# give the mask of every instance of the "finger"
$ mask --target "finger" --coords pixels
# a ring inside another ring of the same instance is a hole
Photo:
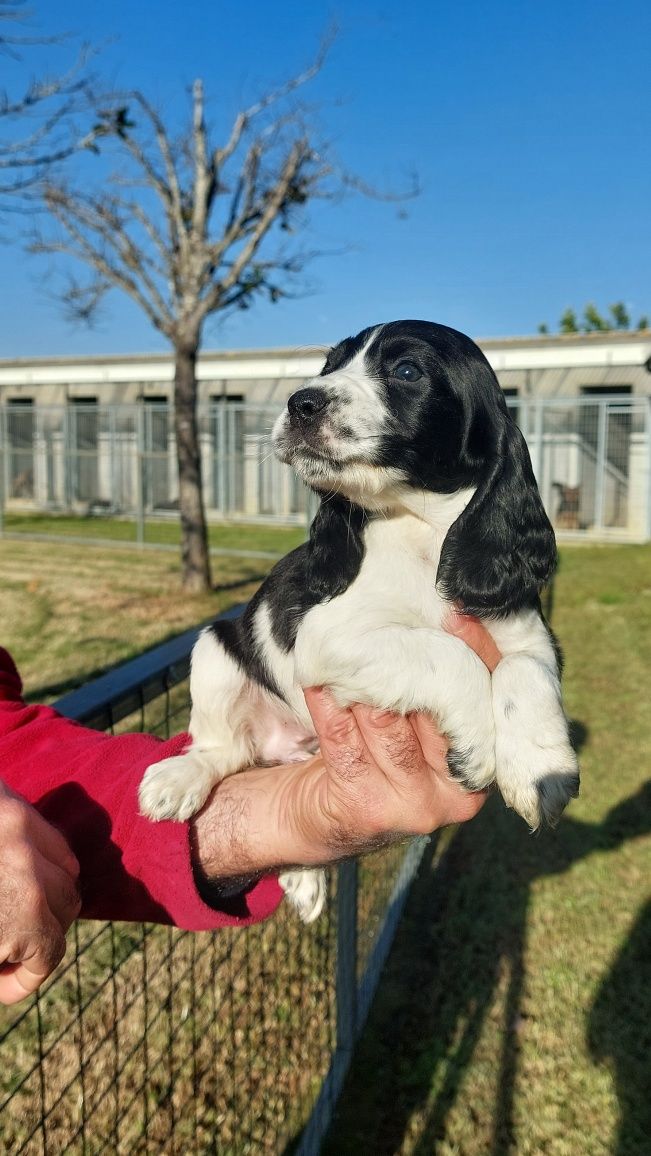
[[[313,720],[319,741],[321,754],[328,765],[339,774],[347,778],[352,778],[367,771],[370,766],[370,760],[353,711],[349,708],[342,708],[337,705],[331,693],[325,688],[312,687],[304,691],[307,706]]]
[[[434,720],[428,715],[417,713],[409,717],[421,747],[425,759],[430,767],[441,774],[447,775],[448,771],[447,762],[447,755],[449,744],[445,736],[440,733]]]
[[[75,881],[79,875],[79,864],[77,859],[63,835],[40,815],[35,809],[31,807],[29,823],[29,833],[33,844],[42,855],[52,863],[64,870]]]
[[[415,715],[404,718],[388,712],[374,711],[367,707],[353,706],[353,710],[368,751],[376,766],[383,771],[399,805],[392,811],[395,829],[415,830],[421,822],[428,832],[440,827],[472,818],[483,805],[486,796],[467,792],[449,776],[444,753],[447,748],[446,740],[439,734],[433,721],[425,716]],[[427,756],[419,740],[422,733]]]
[[[37,854],[35,858],[35,868],[44,891],[50,911],[65,933],[78,916],[81,908],[81,901],[77,884],[66,871],[53,864],[48,860]]]
[[[494,641],[479,619],[453,610],[446,619],[444,623],[444,629],[459,638],[475,652],[492,673],[500,661],[501,655]]]
[[[442,814],[445,814],[447,823],[463,822],[477,814],[488,797],[488,791],[470,792],[449,775],[446,756],[448,747],[447,739],[438,732],[434,719],[426,715],[419,714],[412,716],[412,722],[427,762],[434,772],[437,795]]]
[[[428,771],[421,747],[410,720],[393,712],[377,710],[363,705],[355,705],[351,708],[365,745],[372,760],[384,773],[389,779],[395,779],[396,772],[411,775]]]
[[[44,981],[54,970],[65,954],[66,943],[62,929],[52,920],[51,924],[41,930],[36,946],[26,944],[22,949],[19,944],[13,954],[26,956],[15,961],[6,963],[0,971],[0,1003],[7,1005],[15,1004],[35,992]]]

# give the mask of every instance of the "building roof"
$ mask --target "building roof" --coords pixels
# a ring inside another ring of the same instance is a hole
[[[636,332],[624,331],[477,339],[496,372],[577,368],[604,368],[610,366],[651,367],[651,329]],[[173,376],[173,354],[165,353],[110,354],[104,356],[0,359],[0,384],[120,382],[125,381],[156,382],[170,381]],[[199,357],[197,375],[200,380],[254,380],[303,379],[318,372],[326,347],[321,346],[205,351]]]

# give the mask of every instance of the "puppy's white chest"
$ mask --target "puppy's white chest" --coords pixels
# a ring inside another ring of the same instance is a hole
[[[440,628],[447,605],[437,593],[435,583],[440,547],[432,530],[411,516],[395,518],[394,524],[376,523],[368,527],[365,541],[366,551],[359,575],[343,594],[310,610],[301,623],[296,640],[295,653],[297,680],[303,686],[334,681],[337,671],[329,669],[330,656],[338,667],[340,658],[347,664],[353,659],[357,650],[365,650],[365,640],[371,634],[386,627],[397,626],[407,628],[427,627]]]

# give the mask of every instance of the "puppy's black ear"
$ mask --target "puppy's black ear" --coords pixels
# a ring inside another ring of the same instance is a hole
[[[557,557],[554,534],[544,509],[534,476],[527,447],[521,431],[509,416],[502,419],[487,471],[468,505],[450,529],[443,544],[436,582],[447,599],[459,603],[466,612],[486,617],[501,617],[525,607],[538,607],[540,591],[554,572]]]
[[[307,581],[310,594],[319,602],[332,598],[344,592],[357,576],[361,566],[365,550],[362,531],[368,520],[367,512],[339,496],[323,500],[311,526],[307,560]]]

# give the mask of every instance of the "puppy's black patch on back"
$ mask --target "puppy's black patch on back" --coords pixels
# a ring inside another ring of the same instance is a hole
[[[271,693],[282,699],[282,694],[261,654],[253,631],[254,619],[250,612],[253,602],[251,602],[242,616],[235,619],[217,621],[212,625],[211,629],[228,654],[245,673],[248,677]]]
[[[293,648],[300,623],[307,612],[314,606],[344,593],[358,575],[364,555],[363,529],[369,519],[367,513],[344,498],[336,497],[323,500],[311,526],[310,539],[279,562],[272,571],[259,594],[269,604],[272,633],[275,642],[287,653]],[[257,594],[251,607],[258,603]]]
[[[323,500],[311,526],[310,539],[280,560],[256,593],[239,619],[215,622],[212,629],[229,654],[251,678],[282,699],[282,694],[265,662],[255,635],[254,627],[257,611],[263,602],[268,605],[273,640],[286,654],[293,648],[300,623],[307,612],[314,606],[342,594],[358,575],[364,555],[363,530],[370,516],[359,507],[340,497]]]

